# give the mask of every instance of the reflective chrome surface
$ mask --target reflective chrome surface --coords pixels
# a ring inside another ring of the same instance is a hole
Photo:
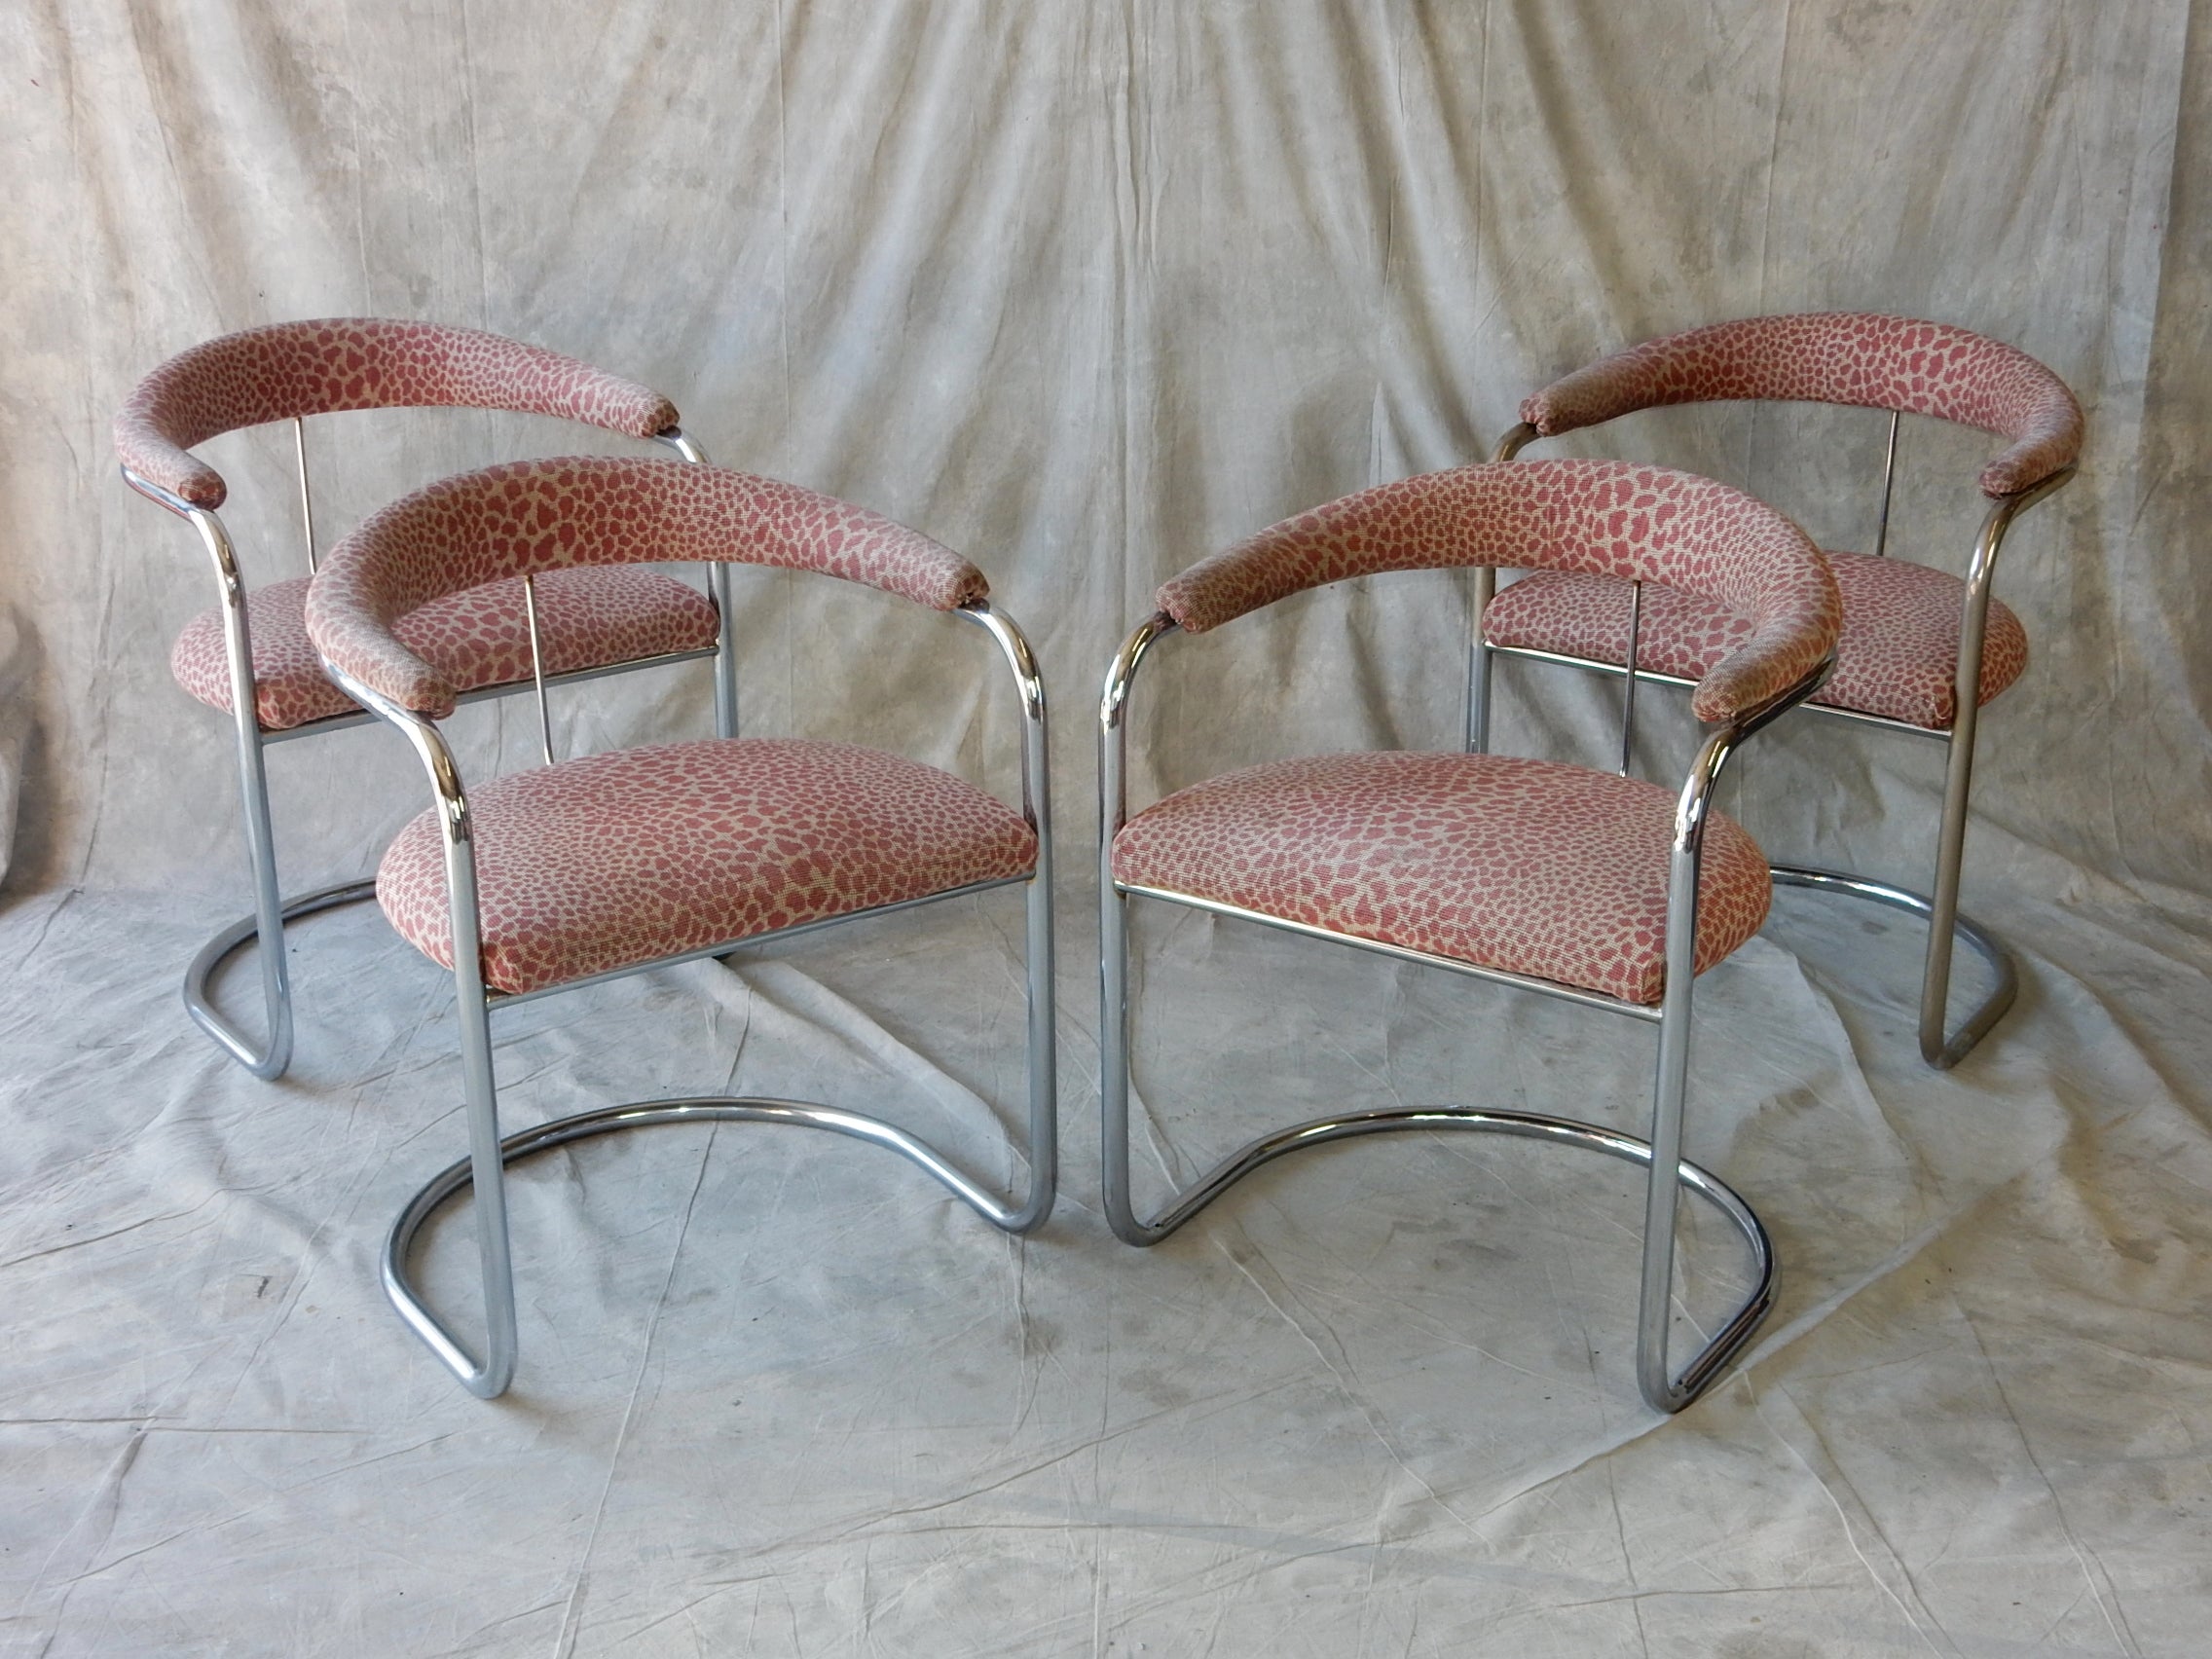
[[[2070,481],[2077,469],[2069,465],[2026,490],[1994,502],[1983,521],[1966,578],[1954,684],[1956,715],[1948,731],[1820,703],[1807,705],[1813,713],[1945,743],[1948,751],[1932,896],[1868,882],[1860,896],[1898,895],[1881,901],[1925,916],[1929,923],[1917,1043],[1925,1063],[1948,1070],[1975,1047],[2011,1006],[2016,977],[2009,956],[1991,935],[1961,916],[1959,906],[1988,608],[2005,534],[2017,516]],[[1467,748],[1476,753],[1488,750],[1494,657],[1505,656],[1560,664],[1589,672],[1688,687],[1691,681],[1640,668],[1524,647],[1492,645],[1484,635],[1483,614],[1495,590],[1490,572],[1478,572],[1471,608]],[[1999,987],[1947,1031],[1952,956],[1961,938],[1998,969]],[[1891,410],[1875,556],[1885,556],[1900,414]],[[1509,459],[1538,434],[1525,423],[1501,438],[1495,459]],[[1634,715],[1633,693],[1624,691],[1623,755],[1628,753]],[[1820,871],[1836,879],[1797,883],[1831,892],[1860,878]]]
[[[217,581],[229,670],[235,750],[239,767],[242,817],[253,885],[255,928],[263,940],[280,940],[284,905],[278,887],[251,653],[247,591],[229,535],[216,512],[194,505],[124,467],[123,476],[132,489],[191,523],[208,554]],[[204,973],[197,986],[188,976],[185,987],[187,1007],[195,1020],[255,1077],[268,1080],[280,1076],[288,1066],[294,1039],[288,969],[282,948],[259,951],[265,1012],[265,1040],[259,1045],[218,1014],[205,1000]],[[205,948],[194,959],[196,968],[206,956]]]
[[[1995,936],[1962,913],[1953,910],[1948,929],[1933,928],[1936,908],[1931,897],[1852,874],[1806,866],[1775,865],[1769,867],[1777,885],[1839,893],[1896,908],[1932,924],[1932,937],[1947,934],[1965,942],[1989,968],[1995,980],[1990,991],[1968,1014],[1937,1056],[1928,1057],[1937,1069],[1947,1069],[1976,1045],[2013,1004],[2018,990],[2017,969],[2009,952]]]
[[[221,518],[125,467],[121,472],[131,489],[193,525],[213,560],[220,594],[247,849],[255,901],[254,919],[242,935],[236,924],[216,935],[193,959],[182,985],[185,1007],[196,1023],[259,1079],[281,1077],[290,1062],[293,1021],[288,969],[283,948],[260,950],[267,1037],[259,1044],[212,1008],[206,984],[221,960],[252,939],[278,940],[285,917],[311,914],[331,890],[284,901],[279,892],[264,763],[265,750],[273,744],[368,722],[376,717],[362,709],[273,732],[258,727],[244,579]],[[549,764],[553,756],[545,686],[714,656],[718,733],[734,736],[736,716],[733,636],[726,567],[717,566],[710,590],[720,615],[716,649],[677,652],[548,677],[543,672],[533,587],[526,585],[526,604],[542,750]],[[317,562],[304,417],[292,420],[303,535],[311,575]],[[655,436],[689,461],[704,461],[704,454],[679,427]],[[478,687],[458,700],[471,702],[513,694],[522,684]]]
[[[542,760],[547,767],[553,765],[555,760],[544,669],[542,645],[535,595],[535,574],[526,574],[523,579],[526,623],[531,662],[531,674],[538,721]]]
[[[1638,677],[1644,582],[1632,579],[1630,622],[1624,671],[1618,776],[1628,778],[1632,774],[1636,718]]]
[[[1037,835],[1037,861],[1026,882],[1027,1186],[1018,1198],[1001,1199],[919,1139],[881,1120],[825,1105],[750,1097],[703,1097],[602,1107],[501,1139],[489,1019],[494,1005],[526,997],[498,998],[484,982],[480,955],[481,921],[470,819],[461,774],[437,725],[334,668],[333,679],[365,709],[398,728],[414,747],[430,781],[445,847],[469,1156],[439,1173],[404,1209],[387,1235],[382,1273],[387,1295],[404,1320],[471,1393],[491,1399],[507,1389],[517,1362],[516,1305],[503,1172],[506,1163],[577,1138],[675,1122],[734,1121],[794,1124],[857,1137],[898,1153],[929,1172],[995,1226],[1014,1235],[1032,1232],[1050,1216],[1056,1191],[1056,1060],[1051,892],[1052,858],[1045,692],[1029,644],[1012,619],[980,601],[956,612],[990,635],[1013,674],[1022,720],[1021,810]],[[473,1190],[486,1339],[479,1358],[426,1304],[407,1272],[410,1248],[421,1227],[439,1204],[465,1186]],[[1004,885],[992,881],[696,951],[678,953],[528,994],[540,996],[764,941]]]
[[[1174,627],[1158,613],[1129,635],[1108,669],[1099,709],[1101,1158],[1104,1211],[1117,1237],[1139,1247],[1159,1242],[1253,1169],[1303,1146],[1390,1129],[1456,1127],[1525,1135],[1604,1151],[1644,1164],[1647,1173],[1637,1339],[1639,1391],[1652,1407],[1672,1414],[1692,1403],[1749,1340],[1771,1305],[1776,1272],[1771,1241],[1743,1198],[1681,1156],[1694,981],[1695,940],[1702,846],[1715,790],[1732,752],[1742,740],[1813,693],[1832,670],[1832,656],[1788,689],[1707,738],[1679,793],[1670,850],[1664,990],[1658,1011],[1570,987],[1361,939],[1178,893],[1119,883],[1111,866],[1114,841],[1127,820],[1125,730],[1135,678],[1152,645]],[[1657,1024],[1658,1042],[1649,1143],[1587,1124],[1459,1106],[1353,1112],[1260,1136],[1235,1152],[1147,1221],[1135,1212],[1129,1161],[1128,901],[1142,895],[1539,992]],[[1668,1356],[1678,1199],[1684,1186],[1718,1204],[1740,1230],[1753,1255],[1754,1288],[1677,1375]]]
[[[829,1106],[765,1097],[695,1096],[608,1106],[568,1116],[510,1135],[498,1144],[498,1167],[575,1141],[623,1130],[666,1124],[727,1122],[778,1124],[823,1130],[862,1140],[899,1154],[930,1174],[992,1225],[1017,1235],[1037,1226],[1038,1186],[1033,1172],[1031,1198],[1019,1208],[1000,1202],[987,1189],[920,1139],[881,1120]],[[387,1297],[404,1321],[476,1395],[495,1398],[510,1382],[515,1358],[511,1287],[492,1324],[494,1334],[486,1361],[479,1363],[424,1300],[409,1272],[409,1259],[418,1232],[448,1198],[476,1185],[479,1162],[473,1155],[447,1166],[412,1198],[387,1235],[380,1274]],[[503,1230],[503,1198],[498,1206]]]
[[[265,936],[259,912],[245,917],[215,934],[189,962],[181,992],[189,1016],[207,1034],[257,1076],[274,1077],[281,1071],[262,1071],[266,1058],[249,1038],[213,1008],[208,983],[224,960],[240,947]],[[280,901],[279,923],[273,936],[280,938],[282,925],[323,910],[375,898],[374,880],[338,884]],[[282,1026],[288,1030],[290,1019],[288,1001],[276,1005]]]
[[[2076,471],[2070,466],[2025,491],[1994,502],[1984,520],[1968,572],[1954,689],[1956,712],[1951,732],[1920,1012],[1919,1044],[1924,1061],[1938,1069],[1949,1069],[1981,1039],[2011,1003],[2009,994],[1994,1009],[1987,1003],[1971,1014],[1957,1035],[1946,1036],[1951,963],[1959,919],[1960,892],[1974,750],[1979,719],[1979,694],[1987,615],[1997,562],[2007,531],[2017,515],[2066,484]]]
[[[294,417],[292,423],[294,431],[296,466],[300,493],[300,504],[304,545],[309,572],[312,576],[317,570],[317,554],[310,475],[306,448],[304,417]]]
[[[1663,1166],[1667,1160],[1651,1144],[1588,1124],[1521,1113],[1446,1105],[1364,1110],[1318,1119],[1254,1138],[1178,1193],[1154,1222],[1139,1222],[1123,1207],[1108,1214],[1118,1235],[1132,1244],[1149,1245],[1168,1236],[1242,1178],[1272,1161],[1305,1148],[1369,1134],[1397,1131],[1485,1131],[1598,1151],[1651,1169],[1656,1155]],[[1779,1274],[1771,1239],[1752,1208],[1731,1188],[1696,1163],[1677,1159],[1677,1193],[1684,1189],[1714,1204],[1738,1230],[1751,1253],[1753,1286],[1719,1330],[1674,1380],[1640,1364],[1638,1382],[1651,1404],[1672,1413],[1693,1401],[1747,1342],[1772,1307]],[[1666,1328],[1672,1309],[1671,1287],[1662,1286],[1662,1301],[1644,1304],[1656,1320],[1639,1322],[1639,1355],[1664,1354]],[[1671,1251],[1673,1224],[1670,1204],[1665,1224]],[[1645,1248],[1646,1277],[1656,1252]],[[1664,1184],[1653,1180],[1649,1193],[1661,1196]]]
[[[1892,409],[1885,451],[1882,495],[1873,556],[1884,558],[1890,522],[1901,411]]]

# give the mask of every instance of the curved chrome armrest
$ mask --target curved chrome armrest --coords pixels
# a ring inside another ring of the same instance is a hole
[[[1502,462],[1516,459],[1521,450],[1541,436],[1536,427],[1529,423],[1522,421],[1500,437],[1490,459],[1493,462]]]
[[[664,428],[651,436],[650,440],[673,450],[685,461],[702,464],[707,463],[708,459],[698,443],[679,425]]]
[[[426,769],[449,848],[465,845],[472,839],[465,793],[459,767],[436,722],[371,687],[324,659],[324,672],[349,697],[403,732]]]
[[[189,522],[200,535],[214,565],[225,607],[242,612],[246,590],[231,538],[218,514],[213,509],[198,506],[127,467],[119,468],[126,483],[139,495]]]
[[[1051,823],[1046,694],[1040,671],[1027,640],[1015,622],[985,599],[955,608],[954,613],[980,627],[996,642],[1014,679],[1023,723],[1021,757],[1021,811],[1040,838],[1040,861],[1047,859]]]
[[[135,492],[179,516],[188,518],[204,511],[212,515],[211,510],[197,507],[172,492],[133,471],[128,464],[120,464],[119,469],[126,483]]]
[[[1986,595],[2005,536],[2013,520],[2071,481],[2079,468],[2070,464],[2026,489],[1993,500],[1978,535],[1967,576],[1970,603]]]
[[[1099,769],[1102,878],[1111,884],[1111,843],[1127,817],[1125,774],[1125,723],[1136,672],[1154,644],[1179,627],[1165,612],[1155,612],[1128,636],[1114,658],[1105,679],[1099,712]]]
[[[1746,739],[1811,696],[1829,679],[1836,661],[1832,650],[1800,680],[1770,699],[1711,733],[1693,762],[1677,801],[1674,845],[1677,854],[1695,854],[1700,848],[1713,797],[1728,759]]]

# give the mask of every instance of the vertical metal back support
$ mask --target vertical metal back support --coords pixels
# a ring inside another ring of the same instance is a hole
[[[1464,746],[1468,753],[1488,753],[1490,745],[1493,681],[1492,656],[1485,634],[1485,613],[1495,594],[1496,571],[1490,567],[1477,567],[1472,574],[1469,619],[1468,671]],[[1514,460],[1522,449],[1540,435],[1532,424],[1521,422],[1500,439],[1490,460],[1494,463]]]
[[[1042,1226],[1054,1204],[1057,1180],[1057,1140],[1055,951],[1052,915],[1053,844],[1051,809],[1047,705],[1041,675],[1030,646],[1019,630],[985,601],[962,607],[956,611],[991,634],[1015,680],[1022,715],[1021,809],[1037,837],[1036,865],[1026,892],[1025,924],[1029,1197],[1017,1210],[994,1223],[1018,1235]]]
[[[1625,778],[1631,776],[1636,723],[1639,657],[1644,584],[1640,578],[1631,582],[1631,601],[1624,682],[1618,776]]]
[[[299,488],[303,536],[309,571],[312,576],[317,571],[317,556],[310,477],[305,441],[304,417],[295,416],[292,421],[295,442],[295,456]]]
[[[719,561],[708,566],[707,589],[718,612],[717,651],[713,667],[717,737],[735,738],[739,733],[739,717],[732,576],[730,564]],[[703,465],[708,461],[701,446],[680,427],[669,427],[654,435],[654,440],[677,452],[685,461]]]
[[[542,645],[535,584],[535,573],[526,573],[523,578],[525,613],[535,705],[537,714],[543,764],[553,766],[555,760],[544,671]]]
[[[1873,556],[1882,557],[1886,555],[1886,542],[1890,521],[1899,434],[1901,411],[1892,410],[1886,448],[1882,498]]]
[[[1493,666],[1485,632],[1487,611],[1495,595],[1496,570],[1483,565],[1472,571],[1469,629],[1468,671],[1464,747],[1469,754],[1489,752],[1493,676]]]
[[[1134,1214],[1128,1156],[1128,1099],[1129,1089],[1126,897],[1119,888],[1113,870],[1113,844],[1127,816],[1125,722],[1134,677],[1150,647],[1177,625],[1162,612],[1143,622],[1123,645],[1106,676],[1099,712],[1099,816],[1101,1135],[1103,1203],[1112,1232],[1126,1244],[1146,1245],[1165,1236],[1175,1224],[1146,1225]]]

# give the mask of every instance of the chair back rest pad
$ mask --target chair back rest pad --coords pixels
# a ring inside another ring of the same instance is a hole
[[[1618,461],[1557,460],[1473,465],[1384,484],[1301,514],[1194,566],[1157,591],[1157,606],[1188,632],[1201,632],[1297,592],[1347,578],[1387,571],[1465,567],[1552,569],[1661,582],[1708,599],[1752,626],[1750,636],[1717,662],[1693,694],[1693,708],[1699,719],[1717,722],[1751,711],[1805,677],[1833,648],[1841,618],[1840,600],[1825,561],[1804,533],[1773,508],[1724,484],[1670,469]]]
[[[456,688],[394,637],[392,623],[425,604],[487,582],[575,566],[720,561],[813,571],[881,589],[940,610],[985,599],[988,583],[973,565],[930,538],[866,509],[783,482],[676,460],[591,457],[512,462],[442,480],[382,509],[330,551],[309,590],[307,631],[323,657],[373,689],[421,715],[439,719],[452,711]]]
[[[2083,413],[2071,390],[2044,364],[2011,347],[1953,325],[1872,313],[1835,313],[1764,316],[1714,324],[1646,342],[1569,374],[1524,401],[1520,414],[1543,435],[1553,436],[1643,409],[1688,402],[1738,400],[1814,401],[1899,410],[1950,421],[2004,436],[2009,444],[1980,474],[1980,488],[1993,499],[2025,490],[2076,461],[2083,443]]]
[[[337,318],[276,324],[227,335],[187,350],[152,370],[136,387],[114,422],[114,442],[124,466],[199,507],[219,508],[228,493],[220,473],[188,453],[192,446],[231,430],[310,415],[377,408],[474,407],[559,417],[645,439],[679,424],[678,411],[661,393],[562,354],[480,331],[390,318]]]

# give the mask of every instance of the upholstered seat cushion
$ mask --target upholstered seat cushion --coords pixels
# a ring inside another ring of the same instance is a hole
[[[1813,701],[1937,730],[1950,729],[1956,715],[1955,678],[1965,584],[1955,575],[1900,560],[1831,551],[1828,557],[1844,606],[1835,672]],[[1502,585],[1486,613],[1485,634],[1492,644],[1616,664],[1626,661],[1631,588],[1613,577],[1541,571]],[[1750,634],[1748,626],[1714,604],[1675,589],[1646,584],[1638,642],[1638,664],[1648,670],[1697,682]],[[2026,633],[2014,612],[1993,598],[1987,614],[1979,700],[1985,704],[2020,678],[2028,660]]]
[[[469,792],[482,927],[484,979],[492,989],[518,994],[655,959],[985,881],[1023,877],[1035,867],[1036,836],[1020,815],[957,777],[891,755],[846,744],[734,738],[617,751],[504,777]],[[405,828],[387,851],[378,875],[378,899],[398,931],[436,962],[452,965],[449,903],[437,817],[427,811]]]
[[[555,675],[716,645],[718,620],[713,606],[698,590],[659,571],[624,566],[547,571],[535,579],[544,672]],[[396,622],[393,633],[462,690],[530,681],[532,668],[522,582],[518,579],[496,582],[434,601]],[[248,595],[248,617],[256,682],[256,714],[263,730],[283,730],[357,708],[327,677],[304,625],[308,577],[272,583]],[[229,665],[219,609],[196,616],[175,642],[171,662],[175,679],[191,696],[228,713],[232,706]]]
[[[1224,775],[1166,797],[1125,824],[1113,844],[1113,870],[1119,882],[1185,894],[1344,934],[1573,985],[1638,1004],[1656,1004],[1663,990],[1666,892],[1675,800],[1672,792],[1649,784],[1548,761],[1497,756],[1389,752],[1340,755],[1267,764]],[[1715,814],[1707,827],[1695,963],[1700,973],[1738,947],[1764,920],[1772,889],[1764,856],[1740,826]]]

